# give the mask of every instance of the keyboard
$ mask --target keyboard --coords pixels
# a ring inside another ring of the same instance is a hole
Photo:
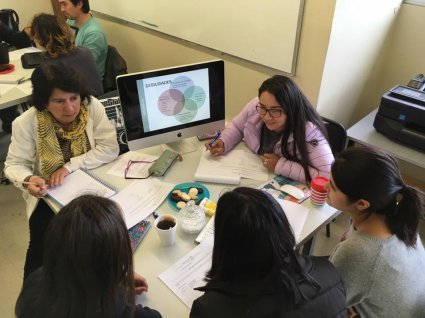
[[[111,123],[113,124],[116,129],[117,133],[117,139],[121,149],[121,153],[126,152],[122,150],[128,151],[127,142],[124,123],[122,110],[120,100],[118,96],[99,100],[105,108],[106,114]]]

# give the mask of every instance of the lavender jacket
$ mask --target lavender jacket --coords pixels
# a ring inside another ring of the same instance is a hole
[[[220,138],[224,142],[225,154],[229,151],[238,143],[243,139],[250,150],[257,154],[260,147],[261,129],[263,122],[255,108],[259,101],[257,96],[247,104],[244,108],[226,127],[222,132]],[[312,166],[309,170],[311,177],[322,176],[329,178],[331,165],[335,160],[327,140],[318,128],[310,122],[306,123],[306,133],[307,149],[309,156],[309,160]],[[274,153],[281,156],[276,165],[274,172],[280,175],[303,182],[305,182],[305,174],[302,166],[298,163],[289,160],[282,156],[281,149],[281,143],[279,140],[274,147]],[[293,143],[293,134],[288,137],[289,150],[292,149],[291,143]]]

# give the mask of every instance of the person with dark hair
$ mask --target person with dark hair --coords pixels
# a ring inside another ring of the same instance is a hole
[[[95,59],[98,72],[102,80],[105,72],[105,65],[107,54],[108,46],[105,34],[101,26],[90,12],[89,0],[59,0],[61,11],[64,13],[68,23],[72,28],[76,30],[75,45],[86,47],[90,49]]]
[[[195,300],[192,306],[190,317],[216,318],[261,317],[347,317],[344,285],[339,275],[331,263],[325,258],[298,255],[295,250],[295,238],[284,212],[278,202],[267,193],[257,189],[239,187],[222,195],[218,201],[215,217],[214,243],[211,268],[206,276],[207,282],[206,286],[195,289],[205,292],[204,295]]]
[[[107,118],[103,105],[96,99],[89,95],[88,86],[82,76],[71,67],[65,64],[44,64],[34,70],[31,77],[33,88],[33,106],[14,121],[11,141],[5,163],[4,172],[7,178],[13,181],[15,185],[23,190],[23,196],[27,203],[27,214],[29,219],[30,241],[25,263],[24,274],[24,280],[34,270],[42,265],[43,246],[44,232],[54,213],[42,198],[47,194],[49,188],[61,184],[66,176],[77,169],[84,168],[91,169],[113,160],[118,156],[119,148],[116,137],[116,130]]]
[[[74,199],[57,214],[50,223],[46,232],[44,260],[43,266],[31,274],[24,284],[16,304],[15,313],[17,318],[58,318],[62,317],[73,318],[89,317],[94,318],[160,318],[161,316],[157,311],[141,305],[135,305],[135,294],[149,291],[146,279],[133,271],[133,257],[128,232],[119,207],[114,201],[101,197],[87,194]]]
[[[74,38],[71,28],[65,22],[53,15],[42,13],[35,16],[32,21],[31,26],[30,33],[36,44],[45,48],[46,63],[53,63],[62,62],[72,66],[83,75],[92,91],[92,95],[99,96],[103,94],[103,88],[101,79],[96,69],[96,63],[94,58],[90,51],[87,47],[76,47],[73,42]]]
[[[404,183],[396,160],[390,155],[379,150],[367,147],[356,147],[347,149],[338,155],[332,167],[331,173],[332,177],[328,185],[328,204],[349,214],[352,220],[352,225],[346,239],[340,242],[336,247],[330,258],[340,273],[347,289],[347,303],[363,317],[425,317],[425,251],[418,233],[419,220],[424,217],[425,205],[425,197],[424,193]]]
[[[214,156],[226,153],[243,139],[248,147],[252,151],[261,155],[264,166],[274,173],[303,182],[309,182],[316,176],[329,176],[331,163],[334,159],[331,149],[327,140],[327,135],[321,118],[295,83],[286,76],[275,75],[263,82],[259,89],[258,96],[249,102],[242,111],[230,123],[222,132],[220,138],[211,145],[206,142],[206,146]]]

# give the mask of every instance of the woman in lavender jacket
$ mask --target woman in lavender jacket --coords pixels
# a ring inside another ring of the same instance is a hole
[[[320,176],[329,177],[331,165],[334,159],[333,155],[326,137],[326,131],[321,118],[298,87],[292,80],[284,76],[276,75],[263,82],[259,89],[259,96],[250,101],[222,132],[220,138],[210,145],[207,142],[206,146],[213,155],[225,154],[243,139],[250,150],[261,155],[264,166],[274,173],[303,182],[310,182],[313,177]]]

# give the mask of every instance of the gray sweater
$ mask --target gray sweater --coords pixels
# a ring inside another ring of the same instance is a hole
[[[397,318],[412,317],[425,317],[425,250],[418,235],[416,248],[408,247],[394,235],[387,239],[378,239],[353,231],[345,241],[338,244],[331,256],[331,261],[340,273],[346,288],[347,298],[347,304],[356,308],[362,318],[373,317]]]

